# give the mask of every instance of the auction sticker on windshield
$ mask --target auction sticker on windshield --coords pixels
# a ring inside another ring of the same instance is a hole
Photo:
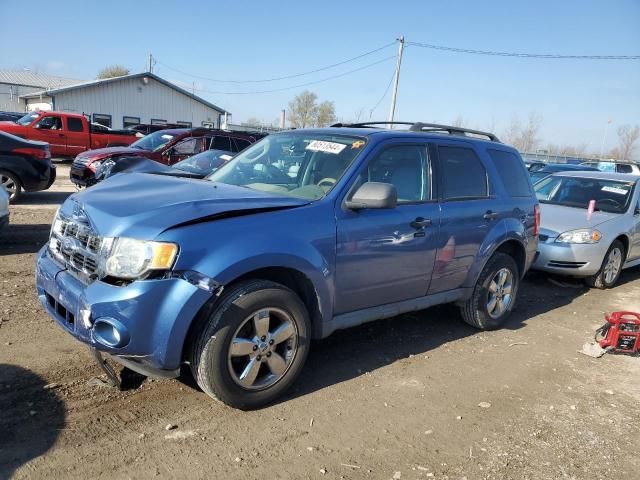
[[[334,154],[338,154],[342,152],[346,146],[346,145],[338,143],[326,141],[313,140],[315,141],[310,142],[306,149],[312,151],[330,153]]]
[[[605,192],[614,193],[621,195],[626,195],[629,191],[624,189],[625,188],[620,188],[608,186],[603,186],[601,190]]]

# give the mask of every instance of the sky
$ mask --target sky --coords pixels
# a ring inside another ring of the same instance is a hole
[[[121,63],[133,72],[145,71],[149,52],[158,60],[153,72],[188,89],[232,113],[235,124],[253,117],[272,123],[295,95],[308,88],[322,100],[334,101],[338,119],[346,121],[387,120],[390,102],[388,87],[394,71],[397,44],[391,45],[402,34],[406,41],[480,50],[576,55],[640,55],[640,0],[538,0],[534,2],[496,0],[447,2],[425,1],[337,1],[309,2],[282,0],[276,2],[152,1],[80,1],[0,0],[0,24],[4,45],[0,52],[0,69],[28,68],[56,75],[90,80],[104,66]],[[542,117],[541,136],[545,143],[584,145],[593,153],[616,146],[616,128],[624,124],[640,124],[640,61],[614,61],[535,59],[472,55],[407,46],[404,51],[399,84],[396,120],[450,123],[462,116],[465,126],[503,132],[515,117],[524,123],[532,112]],[[386,45],[390,46],[370,55],[321,72],[273,82],[225,83],[211,80],[261,80],[303,73],[346,60]],[[343,76],[305,87],[299,85],[338,75]],[[276,89],[287,90],[269,93],[249,93]]]

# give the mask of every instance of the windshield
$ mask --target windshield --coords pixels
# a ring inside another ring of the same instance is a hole
[[[16,121],[16,123],[17,123],[24,126],[29,125],[35,121],[40,115],[38,112],[32,112],[30,113],[25,115]]]
[[[145,136],[130,145],[132,147],[155,152],[160,150],[175,138],[175,136],[164,131],[158,131]]]
[[[366,143],[366,138],[319,133],[309,133],[302,132],[288,132],[270,135],[237,155],[233,160],[207,178],[212,181],[247,187],[252,189],[286,195],[309,200],[319,199],[326,195],[341,177],[352,162],[363,149]]]
[[[173,165],[172,167],[180,170],[205,176],[214,172],[233,157],[233,153],[221,150],[208,150],[195,155]]]
[[[591,201],[595,200],[595,209],[611,213],[624,213],[627,209],[632,193],[635,182],[629,182],[590,178],[586,178],[563,176],[551,176],[534,185],[538,200],[542,203],[587,209]]]

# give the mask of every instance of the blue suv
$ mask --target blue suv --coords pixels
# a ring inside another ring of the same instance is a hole
[[[211,396],[240,409],[256,408],[276,399],[296,380],[306,360],[312,339],[324,338],[337,330],[447,302],[457,302],[465,321],[481,330],[499,328],[513,310],[521,279],[530,266],[536,253],[540,211],[524,164],[517,151],[499,142],[493,134],[440,125],[417,123],[405,130],[381,128],[374,124],[338,125],[329,128],[287,131],[269,136],[243,151],[222,168],[203,180],[139,173],[119,175],[66,199],[55,218],[49,240],[37,257],[37,293],[48,313],[68,332],[90,347],[104,369],[107,357],[148,376],[176,377],[182,364],[188,364],[199,386]]]

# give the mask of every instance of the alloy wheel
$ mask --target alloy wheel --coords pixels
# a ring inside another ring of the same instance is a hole
[[[255,312],[244,320],[236,331],[232,339],[228,354],[228,366],[232,379],[240,386],[248,390],[261,390],[272,386],[284,377],[293,362],[297,351],[298,340],[298,332],[296,324],[290,314],[278,308],[264,308]]]
[[[607,284],[612,284],[616,279],[621,267],[622,263],[622,253],[619,248],[615,247],[610,251],[605,264],[604,269],[604,279]]]
[[[13,178],[6,175],[0,174],[0,183],[7,191],[9,195],[10,200],[13,200],[16,194],[17,186]]]
[[[496,319],[502,316],[509,308],[513,300],[513,273],[507,268],[502,268],[495,274],[488,287],[487,310],[490,317]]]

